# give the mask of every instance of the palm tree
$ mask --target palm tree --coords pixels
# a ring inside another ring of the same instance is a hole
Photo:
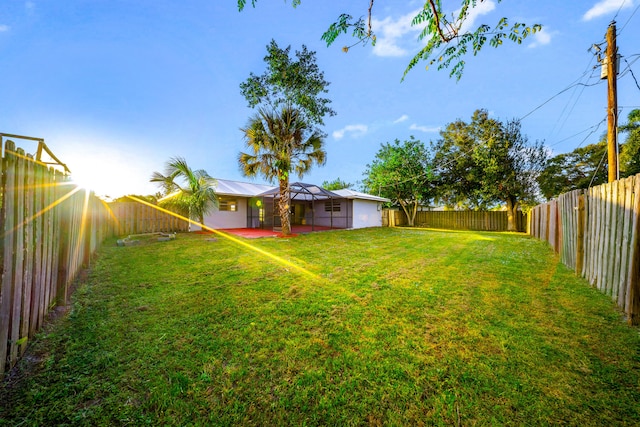
[[[277,179],[279,186],[279,193],[278,212],[282,222],[282,235],[289,235],[291,231],[289,212],[290,205],[289,194],[289,175],[294,171],[300,178],[315,164],[324,165],[326,154],[323,148],[324,142],[322,133],[305,122],[298,110],[286,107],[278,112],[264,109],[260,109],[257,114],[250,119],[246,127],[241,129],[245,136],[246,145],[250,149],[250,153],[241,152],[238,157],[241,169],[245,176],[252,176],[261,175],[271,182]]]
[[[161,187],[165,196],[159,201],[160,205],[183,214],[191,219],[197,219],[200,224],[204,224],[204,215],[219,205],[215,191],[216,181],[203,170],[192,170],[187,164],[185,159],[181,157],[173,157],[166,163],[165,174],[153,172],[150,182],[156,182]]]

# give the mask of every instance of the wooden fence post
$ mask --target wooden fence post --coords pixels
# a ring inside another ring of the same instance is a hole
[[[66,305],[69,296],[68,291],[69,273],[68,269],[70,254],[70,226],[69,211],[67,208],[61,216],[60,225],[60,239],[58,248],[59,254],[59,259],[57,275],[57,285],[58,289],[57,294],[57,303],[60,305]]]
[[[0,254],[2,254],[2,263],[0,267],[2,271],[0,282],[0,376],[5,370],[9,347],[9,327],[11,316],[11,306],[12,300],[11,295],[13,286],[13,256],[14,236],[13,232],[14,222],[13,209],[15,184],[14,180],[15,176],[12,169],[15,163],[15,157],[9,153],[15,151],[15,144],[11,141],[7,141],[5,145],[5,156],[2,160],[2,192],[3,196],[2,205],[2,209],[0,222],[3,226],[2,231],[3,237],[0,241]]]
[[[581,276],[583,267],[584,257],[584,238],[585,216],[585,197],[582,193],[578,198],[578,205],[577,228],[576,255],[576,275]]]
[[[22,300],[23,289],[24,249],[24,224],[25,172],[26,168],[25,161],[25,153],[21,148],[17,148],[14,173],[15,177],[14,203],[15,207],[13,214],[14,216],[15,225],[11,233],[14,233],[13,269],[12,314],[10,323],[11,327],[10,336],[9,368],[13,367],[18,359],[18,353],[20,340],[21,320],[24,314]]]
[[[626,301],[626,311],[629,324],[634,326],[640,324],[640,176],[636,175],[635,179],[634,192],[633,221],[631,242],[630,246],[631,258],[631,268],[629,269],[628,284],[628,289]]]

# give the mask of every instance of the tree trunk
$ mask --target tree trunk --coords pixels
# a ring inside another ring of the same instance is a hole
[[[506,199],[507,205],[507,216],[508,222],[507,227],[507,231],[513,231],[513,232],[517,231],[516,219],[516,215],[518,206],[518,202],[514,198],[510,197]]]
[[[411,214],[407,209],[406,204],[400,201],[400,205],[405,213],[405,214],[407,218],[407,222],[409,227],[413,227],[414,225],[415,216],[417,208],[417,204],[416,202],[415,207],[416,208],[412,209]]]
[[[291,234],[290,213],[290,201],[289,182],[287,177],[281,177],[279,180],[279,190],[280,196],[278,208],[281,221],[281,229],[282,235],[287,236]]]

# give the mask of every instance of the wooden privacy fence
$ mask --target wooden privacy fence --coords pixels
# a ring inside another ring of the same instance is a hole
[[[87,264],[92,254],[104,238],[112,234],[112,224],[106,208],[102,201],[71,183],[67,176],[34,159],[32,155],[26,153],[11,140],[6,140],[1,165],[1,191],[2,207],[0,211],[0,267],[2,271],[0,289],[0,374],[13,366],[26,349],[27,342],[42,324],[49,309],[57,303],[63,303],[67,300],[70,286],[83,264]]]
[[[487,231],[507,231],[507,211],[418,211],[414,223],[417,227],[423,227],[460,230]],[[385,210],[383,213],[383,226],[400,226],[408,224],[406,214],[400,210]],[[517,212],[516,217],[516,224],[517,230],[522,232],[526,231],[526,216],[521,212]]]
[[[82,267],[89,264],[91,256],[105,239],[110,236],[156,232],[188,231],[188,222],[138,202],[114,203],[110,206],[89,192],[73,184],[68,176],[40,161],[41,153],[46,152],[56,163],[51,163],[66,168],[45,145],[43,139],[12,135],[0,134],[0,141],[6,141],[0,167],[0,230],[2,234],[0,241],[0,375],[13,366],[26,349],[27,343],[42,324],[48,311],[57,304],[64,304],[68,301],[70,287]],[[38,141],[38,150],[36,156],[27,153],[8,138]]]
[[[189,231],[189,223],[184,220],[150,206],[134,201],[129,202],[118,202],[110,203],[109,206],[116,222],[116,231],[118,235],[125,235],[160,232],[185,232]]]
[[[558,199],[535,207],[530,214],[529,231],[531,235],[548,242],[554,250],[560,254],[561,261],[579,275],[589,280],[590,284],[611,297],[626,314],[630,324],[638,324],[640,320],[640,190],[640,174],[625,179],[584,190],[577,190],[561,195]]]

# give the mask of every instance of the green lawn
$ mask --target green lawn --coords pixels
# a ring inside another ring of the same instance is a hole
[[[284,264],[237,243],[201,235],[179,235],[177,240],[134,247],[117,247],[114,240],[104,246],[85,284],[77,289],[71,314],[41,334],[30,348],[31,373],[5,384],[0,394],[0,424],[11,425],[445,425],[640,425],[640,337],[638,329],[628,327],[611,301],[560,264],[547,245],[522,235],[387,228],[310,234],[290,239],[241,240],[280,257]]]

